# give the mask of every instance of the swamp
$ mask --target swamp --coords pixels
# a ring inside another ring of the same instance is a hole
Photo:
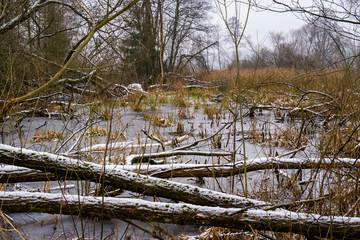
[[[358,45],[354,39],[356,30],[344,27],[354,23],[348,21],[341,30],[342,13],[356,19],[356,10],[330,11],[331,1],[320,1],[310,9],[296,1],[290,5],[274,1],[283,11],[301,13],[307,24],[286,38],[280,33],[271,33],[271,47],[255,46],[250,39],[243,36],[248,18],[228,18],[228,7],[277,11],[273,7],[252,2],[167,1],[56,1],[40,0],[11,2],[0,0],[0,84],[1,88],[0,101],[0,239],[302,239],[360,239],[360,121],[360,81]],[[231,59],[218,41],[212,41],[216,31],[210,30],[209,15],[215,9],[226,27],[228,40],[225,45],[236,52]],[[240,40],[245,41],[252,54],[240,59]],[[335,16],[315,14],[322,7]],[[321,28],[310,17],[321,18]],[[330,25],[329,20],[340,25]]]

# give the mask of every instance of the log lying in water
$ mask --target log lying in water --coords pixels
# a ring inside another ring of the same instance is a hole
[[[190,137],[187,135],[184,136],[178,137],[160,144],[161,143],[155,143],[151,141],[147,143],[138,143],[134,141],[122,142],[118,142],[107,144],[100,144],[92,145],[91,147],[87,147],[80,150],[80,152],[98,151],[113,150],[120,150],[137,148],[152,147],[158,147],[176,144],[186,140]]]
[[[61,175],[67,178],[76,178],[84,180],[90,180],[95,182],[104,183],[115,187],[125,189],[130,191],[163,197],[179,201],[201,205],[229,207],[247,207],[266,204],[264,202],[218,192],[190,185],[143,175],[123,170],[113,165],[104,165],[63,157],[58,155],[13,147],[6,145],[0,144],[0,163],[8,164],[35,169],[55,174],[55,176]]]
[[[56,180],[55,175],[51,173],[46,173],[42,171],[23,167],[19,167],[11,165],[8,165],[0,167],[0,183],[9,183],[26,182],[41,181],[45,181]]]
[[[329,216],[323,216],[307,213],[297,213],[280,209],[273,211],[262,210],[265,208],[270,209],[271,204],[264,202],[209,190],[189,185],[142,175],[119,169],[120,166],[96,164],[64,157],[48,153],[41,153],[30,150],[17,148],[0,144],[0,162],[31,168],[63,176],[89,180],[96,182],[104,182],[110,185],[136,192],[145,193],[178,201],[186,202],[192,204],[157,203],[134,199],[104,198],[64,195],[58,195],[41,193],[7,192],[0,193],[0,200],[3,210],[9,212],[25,212],[29,211],[50,213],[77,214],[81,212],[82,216],[136,219],[140,220],[164,222],[169,223],[215,226],[248,230],[255,229],[279,232],[290,232],[313,236],[327,237],[331,231],[332,236],[338,238],[357,238],[360,233],[360,218],[356,218]],[[342,162],[349,164],[351,160]]]
[[[239,161],[234,164],[183,164],[141,165],[107,165],[117,169],[134,172],[160,178],[194,177],[228,177],[236,174],[240,174],[244,173],[243,161]],[[360,163],[358,160],[349,158],[340,158],[336,159],[324,158],[325,159],[315,158],[302,159],[298,158],[257,158],[247,161],[247,172],[269,169],[302,169],[325,168],[347,168],[360,167]],[[56,179],[54,174],[32,169],[21,167],[8,166],[0,168],[0,183],[9,183],[31,181],[46,181],[51,180],[64,179],[66,176],[59,176]],[[78,179],[78,177],[68,178],[71,176],[67,176],[67,179]]]
[[[82,196],[41,193],[17,192],[0,192],[0,201],[2,205],[2,209],[8,213],[15,212],[39,212],[56,214],[60,213],[64,214],[79,215],[91,217],[97,217],[127,219],[134,219],[144,221],[151,221],[167,223],[206,226],[214,226],[253,231],[253,229],[274,231],[279,232],[291,232],[313,237],[330,237],[330,231],[333,238],[345,239],[357,239],[360,234],[360,218],[354,218],[338,216],[322,216],[317,214],[297,213],[285,210],[267,211],[259,209],[226,208],[218,207],[212,207],[181,203],[151,202],[139,199]]]
[[[224,164],[179,164],[148,166],[144,166],[138,167],[138,171],[143,174],[148,174],[152,176],[161,178],[180,177],[227,177],[238,174],[244,174],[244,161],[238,161],[234,163]],[[349,168],[360,167],[360,163],[357,159],[347,158],[339,158],[335,159],[329,158],[310,158],[306,159],[298,158],[287,158],[283,157],[279,158],[271,158],[265,157],[263,158],[258,158],[247,160],[247,164],[246,168],[247,172],[250,172],[268,169],[304,169],[325,168],[323,169],[332,168]],[[134,171],[127,165],[125,168],[130,171]]]
[[[126,158],[126,163],[128,164],[132,164],[142,162],[147,162],[150,160],[148,159],[176,156],[181,156],[190,155],[195,156],[193,155],[202,156],[214,156],[212,157],[219,156],[230,156],[231,154],[232,153],[224,152],[215,152],[195,151],[183,151],[179,150],[177,151],[171,151],[156,153],[141,154],[131,155]]]

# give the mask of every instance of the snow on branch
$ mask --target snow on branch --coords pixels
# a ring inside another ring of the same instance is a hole
[[[246,207],[266,204],[264,202],[214,191],[190,185],[143,175],[123,170],[114,165],[103,165],[79,160],[48,153],[35,151],[22,148],[18,148],[6,145],[0,144],[0,163],[8,164],[35,169],[55,174],[56,177],[60,175],[72,178],[76,177],[83,180],[90,180],[95,182],[99,182],[103,181],[107,184],[118,188],[125,189],[130,191],[163,197],[179,201],[203,205],[229,207]]]
[[[236,174],[240,174],[244,173],[243,161],[238,161],[234,163],[224,164],[172,164],[149,165],[145,164],[137,165],[108,165],[108,167],[112,166],[117,169],[134,172],[160,178],[195,177],[228,177]],[[303,169],[324,168],[326,169],[330,167],[335,168],[349,168],[360,167],[360,163],[359,160],[350,158],[340,158],[336,159],[326,158],[310,158],[306,159],[296,158],[287,158],[283,157],[269,158],[263,158],[248,159],[247,166],[247,172],[251,172],[268,169]],[[0,182],[3,183],[9,182],[10,183],[26,181],[44,181],[56,179],[55,175],[32,169],[22,167],[8,166],[0,167]],[[66,178],[63,176],[58,176],[58,178]],[[66,179],[70,179],[68,175]]]
[[[99,151],[105,151],[105,149],[112,150],[120,150],[137,148],[152,147],[159,147],[163,146],[159,143],[147,142],[149,143],[138,143],[134,141],[129,141],[125,142],[120,142],[110,143],[106,149],[106,144],[100,144],[92,145],[92,146],[81,149],[80,152]],[[179,143],[188,139],[190,137],[187,135],[179,137],[178,137],[163,143],[164,146],[171,145]]]
[[[279,232],[289,232],[301,234],[307,236],[313,236],[330,237],[329,229],[331,229],[331,237],[336,238],[357,239],[360,234],[360,218],[355,217],[331,216],[324,216],[316,214],[301,213],[297,213],[285,210],[266,211],[259,209],[211,207],[182,203],[152,202],[139,199],[82,196],[42,193],[16,192],[0,192],[0,200],[3,208],[7,213],[16,212],[37,212],[57,214],[60,212],[63,214],[77,215],[81,213],[82,216],[127,219],[134,219],[144,221],[151,221],[167,223],[203,226],[214,226],[253,231],[253,229],[274,231]]]
[[[177,156],[181,155],[182,156],[187,155],[208,156],[230,156],[231,154],[232,153],[224,152],[216,152],[196,151],[166,151],[168,152],[153,153],[145,154],[141,154],[131,155],[126,158],[126,163],[128,164],[132,164],[140,162],[148,162],[150,159],[155,158],[169,157],[173,156]]]

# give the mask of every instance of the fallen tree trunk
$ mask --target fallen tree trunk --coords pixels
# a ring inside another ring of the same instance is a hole
[[[86,152],[93,151],[93,152],[109,150],[120,150],[137,148],[150,147],[161,147],[162,145],[159,143],[150,142],[146,143],[138,143],[135,141],[129,141],[127,142],[118,142],[107,144],[100,144],[92,145],[91,147],[87,147],[80,150],[80,152]],[[179,143],[188,139],[189,137],[190,136],[186,135],[164,142],[163,145],[164,146],[171,145]]]
[[[4,119],[8,119],[13,116],[14,117],[15,116],[19,118],[32,117],[42,117],[51,119],[52,118],[61,118],[61,117],[69,115],[68,113],[52,112],[50,112],[46,109],[35,109],[31,110],[23,110],[12,115],[12,116],[8,116]]]
[[[167,165],[147,166],[149,167],[143,166],[140,172],[150,174],[151,176],[163,178],[176,177],[227,177],[239,174],[243,174],[245,171],[243,161],[239,161],[235,163],[213,165],[215,164],[177,164]],[[246,171],[250,172],[268,169],[307,169],[322,168],[326,169],[330,167],[335,168],[347,168],[360,167],[360,162],[358,159],[346,158],[333,159],[329,158],[311,158],[307,159],[291,158],[269,158],[265,157],[263,158],[258,158],[250,160],[247,160]]]
[[[143,193],[171,199],[179,201],[203,205],[229,207],[247,207],[267,204],[264,202],[237,196],[218,192],[190,185],[142,175],[122,170],[113,165],[102,165],[84,161],[63,157],[58,155],[13,147],[6,145],[0,144],[0,163],[8,164],[36,169],[46,172],[51,172],[56,176],[61,175],[72,178],[76,177],[83,180],[89,180],[100,183],[102,182],[115,187],[120,188],[139,193]]]
[[[0,168],[0,183],[11,183],[24,182],[43,181],[56,180],[55,175],[51,173],[47,173],[38,170],[21,167],[20,167],[9,165]]]
[[[8,213],[15,212],[38,212],[56,214],[66,214],[105,218],[134,219],[144,221],[151,221],[167,223],[206,226],[214,226],[252,231],[253,229],[262,230],[267,230],[277,232],[290,232],[315,237],[330,237],[342,239],[357,239],[360,234],[360,218],[354,218],[339,216],[323,216],[316,214],[300,213],[296,213],[285,210],[269,211],[249,209],[211,207],[180,203],[151,202],[139,199],[82,196],[41,193],[17,192],[0,192],[0,198],[2,209]]]
[[[167,84],[157,84],[153,85],[150,85],[148,88],[149,91],[151,91],[155,89],[159,89],[161,90],[168,91],[170,88],[171,87]]]
[[[215,89],[219,87],[222,87],[220,86],[210,86],[194,85],[186,85],[184,86],[183,87],[183,88],[191,90],[196,89]]]
[[[127,164],[131,164],[138,163],[143,161],[147,163],[149,159],[176,156],[192,155],[203,156],[230,156],[231,154],[232,153],[222,152],[215,152],[195,151],[168,151],[166,152],[152,153],[131,155],[126,158],[126,162]]]
[[[212,164],[174,164],[150,165],[143,164],[141,165],[113,165],[113,167],[122,170],[134,172],[160,178],[194,177],[227,177],[244,173],[243,161],[239,161],[234,164],[220,164],[216,165]],[[357,159],[345,158],[333,159],[327,158],[323,159],[317,158],[302,159],[296,158],[258,158],[247,161],[247,172],[269,169],[307,169],[322,168],[326,169],[330,167],[335,168],[347,168],[360,167],[360,163]],[[39,181],[56,180],[64,176],[59,176],[55,179],[55,175],[37,170],[27,168],[10,166],[6,166],[0,169],[0,183],[9,183],[29,181]]]

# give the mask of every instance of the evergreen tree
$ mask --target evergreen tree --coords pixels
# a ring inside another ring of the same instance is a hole
[[[154,22],[152,12],[150,0],[145,0],[141,5],[134,7],[131,11],[131,17],[127,20],[125,29],[127,37],[123,39],[121,49],[123,53],[124,71],[127,72],[130,78],[135,78],[144,80],[145,86],[147,85],[149,80],[154,76],[158,75],[160,71],[159,68],[159,53],[157,49],[157,44],[156,29],[157,23]]]
[[[50,4],[43,8],[43,28],[41,36],[41,51],[44,57],[49,60],[59,63],[63,63],[65,57],[68,52],[70,40],[69,39],[69,35],[66,28],[64,20],[64,16],[65,12],[61,6],[57,4]]]

